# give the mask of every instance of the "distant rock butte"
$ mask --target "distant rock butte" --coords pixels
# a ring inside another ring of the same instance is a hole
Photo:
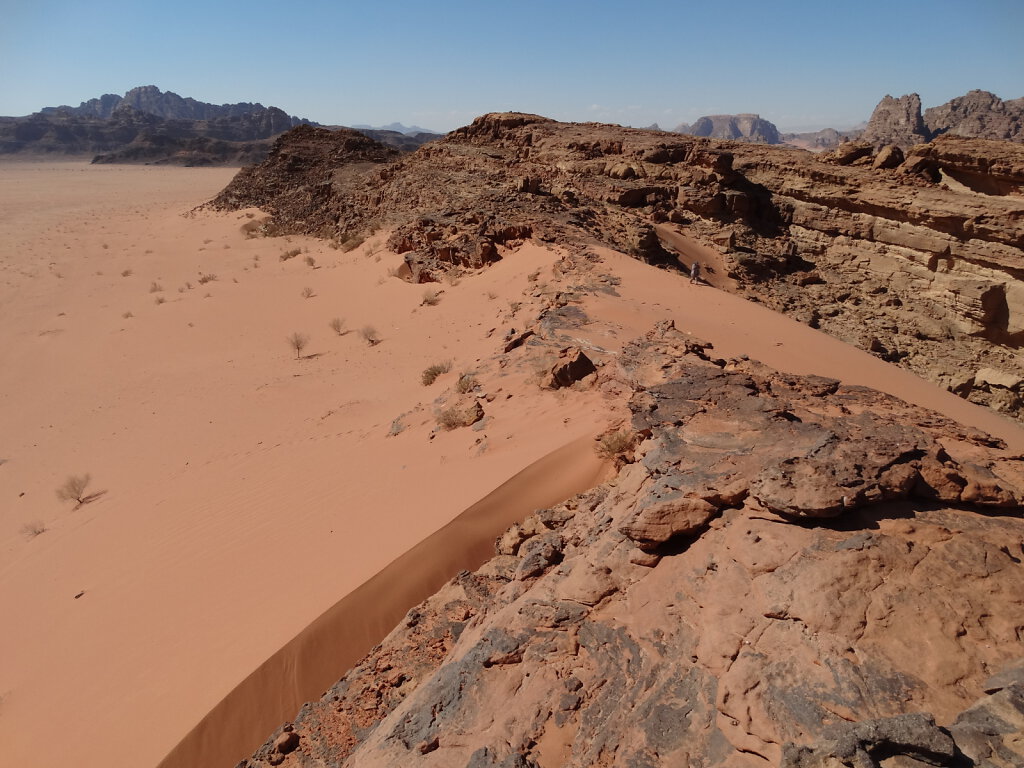
[[[566,124],[531,114],[488,114],[407,156],[388,155],[381,146],[302,127],[279,138],[265,164],[244,170],[212,204],[218,208],[262,207],[272,214],[269,231],[313,233],[348,243],[381,226],[392,231],[389,246],[406,257],[407,276],[416,281],[438,280],[448,271],[482,267],[499,259],[502,246],[528,238],[567,245],[599,242],[653,264],[679,268],[680,260],[662,244],[658,227],[681,227],[721,251],[728,273],[712,276],[725,289],[734,290],[928,378],[969,399],[1018,418],[1024,415],[1024,365],[1016,351],[1024,341],[1024,145],[947,135],[907,152],[876,152],[868,142],[845,144],[822,157],[791,149],[591,124]]]
[[[497,540],[495,557],[473,573],[463,572],[417,607],[354,668],[275,733],[240,767],[373,768],[411,763],[428,768],[518,768],[697,765],[707,768],[904,768],[1024,765],[1024,668],[1020,634],[1024,621],[1024,520],[1024,462],[992,438],[886,395],[826,379],[782,374],[749,360],[716,360],[711,346],[664,323],[626,346],[617,362],[598,371],[594,387],[629,400],[637,443],[614,480],[519,522]]]
[[[672,130],[676,133],[688,134],[696,136],[771,144],[781,143],[779,133],[775,125],[756,114],[738,114],[734,115],[714,115],[701,117],[691,125],[681,124]]]

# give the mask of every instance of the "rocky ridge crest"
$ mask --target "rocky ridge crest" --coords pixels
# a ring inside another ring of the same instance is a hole
[[[908,152],[875,152],[869,143],[847,144],[820,158],[798,150],[591,124],[564,124],[535,115],[498,113],[487,115],[408,156],[366,167],[350,158],[320,168],[322,152],[309,144],[310,133],[285,134],[263,166],[245,170],[211,205],[224,209],[258,205],[273,213],[271,228],[349,240],[383,227],[392,231],[388,246],[405,255],[409,280],[437,281],[446,270],[481,267],[500,258],[499,247],[530,237],[562,244],[602,243],[652,264],[678,269],[689,265],[663,243],[664,228],[680,228],[721,251],[725,272],[708,276],[717,286],[744,294],[926,377],[972,400],[1019,417],[1024,411],[1024,365],[1017,351],[1024,340],[1024,149],[1017,144],[947,136]],[[291,183],[264,182],[290,163],[301,169]]]

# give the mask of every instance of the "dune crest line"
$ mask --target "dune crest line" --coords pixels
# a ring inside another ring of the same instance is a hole
[[[158,768],[193,768],[198,765],[231,767],[251,753],[277,725],[293,717],[303,703],[319,696],[396,626],[409,609],[430,595],[461,570],[474,570],[493,555],[493,541],[501,532],[536,509],[551,506],[597,485],[608,466],[593,450],[593,437],[588,435],[576,439],[531,463],[333,605],[242,681],[193,727],[159,764]]]

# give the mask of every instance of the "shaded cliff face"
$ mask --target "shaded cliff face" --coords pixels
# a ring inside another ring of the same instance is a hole
[[[533,115],[489,114],[408,156],[370,168],[345,155],[331,159],[330,138],[301,132],[284,135],[265,165],[244,171],[212,204],[225,209],[258,204],[273,213],[273,230],[314,233],[346,241],[383,226],[394,230],[389,245],[405,255],[411,280],[433,281],[450,269],[483,267],[497,259],[500,244],[529,237],[561,243],[602,243],[652,264],[688,268],[691,257],[678,258],[663,241],[666,228],[683,230],[720,250],[726,271],[708,276],[718,287],[743,293],[943,385],[976,402],[1018,417],[1024,408],[1024,365],[1016,351],[1024,339],[1024,197],[1024,149],[1015,144],[947,137],[908,154],[875,155],[869,144],[848,145],[820,158],[796,150],[710,140],[596,124],[564,124]],[[311,171],[299,169],[290,184],[290,166],[315,170],[316,184],[301,182]]]
[[[1024,668],[1019,667],[1024,610],[1023,462],[993,439],[896,399],[827,379],[781,374],[749,360],[717,360],[709,346],[662,323],[598,373],[599,388],[631,399],[633,447],[623,447],[616,479],[554,508],[539,511],[498,538],[495,557],[474,573],[464,572],[418,607],[354,669],[269,739],[243,766],[510,766],[810,766],[1021,765],[1024,727]]]

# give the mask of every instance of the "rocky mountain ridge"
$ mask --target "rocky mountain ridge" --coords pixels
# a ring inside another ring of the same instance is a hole
[[[926,143],[946,134],[957,136],[1024,142],[1024,98],[1004,101],[990,92],[973,90],[940,106],[926,109],[922,114],[920,97],[915,93],[896,98],[886,95],[875,109],[861,138],[878,149],[893,144],[904,151],[917,144]]]
[[[104,119],[110,119],[118,108],[128,107],[138,112],[163,118],[167,120],[186,120],[205,121],[223,118],[233,118],[252,113],[261,113],[268,109],[261,104],[245,102],[219,105],[198,101],[190,97],[182,97],[171,91],[161,91],[157,86],[148,85],[131,88],[122,96],[108,94],[83,102],[77,107],[63,106],[42,108],[38,114],[45,115],[63,114]],[[291,127],[301,124],[316,124],[304,118],[289,116]]]
[[[716,286],[753,298],[938,383],[967,398],[1018,418],[1024,415],[1024,366],[1018,352],[1024,337],[1024,146],[947,135],[908,154],[875,153],[869,144],[847,145],[821,158],[796,150],[591,124],[565,124],[530,114],[488,114],[410,155],[391,160],[366,147],[374,157],[343,154],[344,162],[322,161],[334,151],[331,136],[300,129],[279,139],[265,165],[245,170],[211,205],[221,208],[260,207],[271,214],[270,231],[311,233],[347,241],[382,227],[392,231],[389,247],[405,255],[409,280],[430,281],[453,269],[480,268],[498,259],[501,244],[529,237],[566,244],[601,243],[650,263],[676,269],[689,266],[665,245],[665,228],[681,229],[721,251],[722,270],[708,276]]]
[[[48,107],[28,117],[0,117],[0,154],[53,155],[89,155],[98,163],[144,163],[190,165],[250,165],[265,158],[273,138],[298,125],[317,125],[306,119],[290,116],[281,109],[256,103],[214,105],[162,91],[154,85],[130,89],[123,97],[109,94],[83,102],[77,107]],[[368,131],[377,141],[408,152],[438,136],[431,134],[408,135],[392,131]]]
[[[1004,768],[1024,764],[1024,599],[1018,587],[1024,574],[1024,462],[994,439],[886,395],[826,379],[782,374],[748,359],[718,360],[711,346],[664,323],[625,347],[614,362],[584,376],[581,383],[630,401],[632,442],[620,444],[616,478],[553,508],[538,511],[497,539],[495,557],[473,573],[463,572],[409,614],[391,633],[321,698],[307,705],[238,768],[414,765],[519,768],[698,765],[708,768],[922,768],[926,766]],[[506,350],[510,366],[525,349]]]

